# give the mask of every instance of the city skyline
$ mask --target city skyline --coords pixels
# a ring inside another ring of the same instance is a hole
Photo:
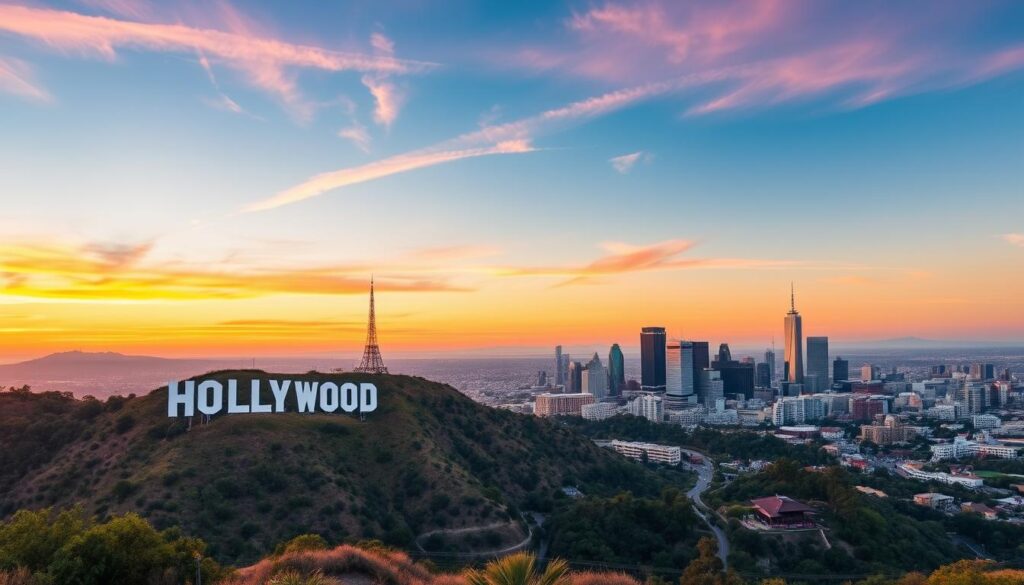
[[[805,337],[828,336],[830,345],[909,337],[968,342],[1024,342],[1024,233],[1015,219],[1024,211],[1022,160],[1024,65],[1024,6],[1014,2],[826,5],[798,2],[522,4],[485,12],[464,5],[457,18],[425,6],[394,4],[360,7],[312,3],[288,12],[276,4],[72,0],[0,5],[0,180],[5,212],[0,225],[0,363],[74,349],[169,356],[267,356],[358,353],[365,340],[366,286],[374,273],[384,355],[586,347],[636,352],[640,327],[661,323],[669,335],[764,349],[780,332],[779,314],[792,280],[800,290]]]

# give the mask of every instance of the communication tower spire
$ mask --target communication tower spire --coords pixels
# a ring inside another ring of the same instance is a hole
[[[375,319],[375,307],[373,277],[371,275],[370,300],[368,326],[367,337],[363,356],[360,365],[353,371],[361,373],[387,374],[388,370],[384,365],[380,352],[377,337]]]

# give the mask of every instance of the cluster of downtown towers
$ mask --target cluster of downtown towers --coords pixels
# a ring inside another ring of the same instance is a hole
[[[713,409],[716,399],[739,397],[746,399],[753,397],[755,388],[770,389],[778,385],[780,395],[794,395],[825,391],[831,386],[831,381],[848,379],[849,363],[841,358],[835,359],[830,377],[828,337],[809,337],[806,342],[807,358],[805,371],[802,319],[791,297],[791,307],[784,320],[784,360],[780,379],[776,379],[776,357],[773,349],[766,349],[763,362],[758,363],[752,358],[733,360],[727,343],[722,344],[712,360],[708,341],[669,340],[664,327],[643,327],[640,336],[641,360],[641,381],[625,381],[623,353],[617,343],[609,351],[607,372],[596,354],[587,365],[571,361],[559,345],[555,350],[555,384],[564,386],[567,392],[590,392],[599,398],[639,393],[663,396],[666,410],[680,410],[703,404]]]

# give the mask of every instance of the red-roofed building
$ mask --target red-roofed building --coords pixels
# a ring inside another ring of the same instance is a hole
[[[756,499],[751,501],[760,519],[773,528],[811,528],[815,525],[809,515],[814,510],[802,503],[785,496],[774,496]]]

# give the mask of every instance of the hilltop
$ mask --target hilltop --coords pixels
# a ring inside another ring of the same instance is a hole
[[[338,414],[299,414],[295,412],[267,415],[219,415],[207,424],[167,418],[166,386],[141,397],[77,400],[63,393],[0,392],[0,471],[0,514],[6,516],[21,508],[78,506],[99,517],[136,510],[159,528],[178,526],[210,543],[210,554],[227,563],[252,562],[296,534],[315,532],[333,542],[374,537],[397,546],[447,550],[496,550],[521,544],[531,534],[517,510],[546,508],[564,485],[578,485],[588,493],[610,496],[622,489],[646,496],[657,495],[666,482],[660,475],[598,447],[583,436],[547,420],[492,409],[476,403],[448,386],[413,377],[334,374],[275,375],[255,370],[213,372],[202,378],[237,379],[243,389],[251,379],[287,378],[297,380],[372,381],[379,388],[379,408],[364,419]],[[272,400],[264,383],[264,401]]]

